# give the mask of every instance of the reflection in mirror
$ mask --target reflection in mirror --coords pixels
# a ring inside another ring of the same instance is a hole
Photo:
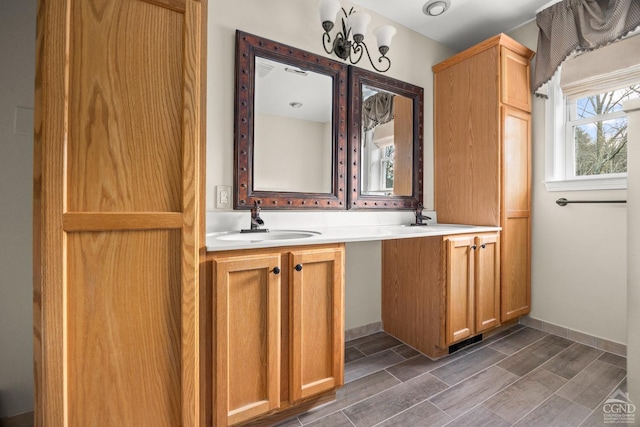
[[[414,209],[422,203],[423,149],[422,145],[423,131],[423,89],[419,87],[375,73],[351,66],[350,71],[350,125],[349,134],[350,175],[349,208],[404,209]]]
[[[256,57],[254,136],[254,190],[262,191],[320,193],[330,193],[332,180],[332,77],[260,57]]]
[[[250,209],[256,202],[264,209],[346,209],[346,161],[348,66],[334,60],[237,30],[236,35],[236,66],[234,152],[234,209]]]
[[[367,85],[363,85],[362,89],[363,99],[362,105],[361,156],[361,194],[368,195],[389,195],[412,196],[412,172],[413,130],[412,102],[409,98]]]

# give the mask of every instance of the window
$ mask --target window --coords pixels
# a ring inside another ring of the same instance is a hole
[[[640,91],[640,84],[629,87],[611,91],[591,96],[567,101],[568,120],[566,126],[566,139],[571,142],[572,149],[568,156],[571,161],[568,167],[572,168],[574,177],[601,175],[613,175],[627,173],[627,119],[622,109],[621,103],[626,100],[639,97]]]
[[[623,40],[592,51],[575,54],[565,61],[548,84],[546,152],[546,186],[549,191],[591,190],[612,189],[627,189],[627,139],[626,132],[627,120],[621,106],[627,100],[640,97],[640,63],[636,57],[640,47],[640,35],[633,34]]]
[[[393,191],[394,187],[394,167],[393,162],[395,149],[393,144],[390,144],[379,149],[380,153],[380,165],[381,175],[380,173],[381,180],[380,187],[382,190]]]
[[[627,100],[640,97],[640,84],[614,89],[591,95],[564,96],[555,78],[549,85],[548,122],[551,126],[549,138],[553,145],[548,146],[547,177],[547,190],[552,191],[610,189],[619,189],[626,188],[627,157],[627,118],[622,109],[622,103]]]

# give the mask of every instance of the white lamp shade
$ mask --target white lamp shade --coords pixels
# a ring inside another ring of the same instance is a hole
[[[389,25],[383,25],[378,27],[374,30],[374,34],[377,40],[377,44],[378,48],[383,46],[390,47],[392,37],[396,34],[396,30],[393,26]]]
[[[328,21],[333,23],[336,19],[336,17],[341,7],[341,4],[339,0],[318,0],[318,8],[320,15],[321,22],[323,23]]]
[[[353,35],[364,35],[367,27],[371,20],[371,16],[369,14],[362,12],[356,12],[349,15],[348,23]]]

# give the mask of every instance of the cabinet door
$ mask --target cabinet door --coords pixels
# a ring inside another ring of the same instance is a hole
[[[215,345],[216,369],[215,404],[216,425],[221,426],[235,424],[265,413],[280,406],[280,348],[281,284],[279,272],[280,264],[280,254],[224,258],[214,261],[216,341]]]
[[[34,161],[34,284],[35,426],[196,426],[205,423],[203,358],[204,310],[199,278],[200,254],[204,254],[203,202],[204,174],[204,85],[206,1],[83,0],[79,1],[39,1]]]
[[[449,345],[455,342],[471,337],[474,333],[474,289],[473,285],[474,275],[474,265],[472,253],[474,242],[474,236],[447,237],[446,282],[446,300],[447,304],[446,311],[446,344]]]
[[[475,333],[480,333],[486,330],[496,327],[500,324],[500,275],[499,262],[500,258],[499,239],[498,234],[476,236],[475,267]]]
[[[531,241],[530,237],[531,221],[531,149],[530,145],[531,125],[531,114],[509,107],[502,107],[503,135],[503,169],[504,195],[502,203],[502,227],[501,238],[502,242],[501,277],[501,318],[502,322],[527,314],[530,310],[531,299],[530,288],[530,262]]]
[[[290,323],[291,361],[290,390],[291,398],[294,402],[319,393],[333,389],[343,384],[344,337],[343,318],[343,275],[344,249],[340,247],[333,249],[312,250],[292,252],[290,258],[290,275],[291,279],[290,300]]]
[[[531,93],[529,80],[530,72],[530,60],[518,54],[503,46],[501,49],[501,97],[503,103],[520,109],[526,111],[531,111]]]

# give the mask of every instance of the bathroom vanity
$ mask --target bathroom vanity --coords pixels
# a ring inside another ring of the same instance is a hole
[[[383,324],[386,331],[433,358],[448,354],[450,345],[499,326],[499,227],[433,224],[426,226],[396,225],[312,228],[246,233],[235,231],[207,234],[207,274],[212,292],[213,347],[212,351],[214,414],[217,426],[271,422],[288,417],[334,399],[336,390],[344,383],[344,334],[345,242],[382,241],[383,301]],[[380,263],[372,263],[372,268],[380,268]]]
[[[344,244],[339,244],[306,246],[287,246],[272,248],[216,252],[208,253],[214,299],[213,315],[215,340],[213,345],[214,371],[214,415],[217,426],[234,425],[262,415],[299,406],[306,408],[305,402],[320,397],[333,398],[334,390],[343,384],[344,348]]]

